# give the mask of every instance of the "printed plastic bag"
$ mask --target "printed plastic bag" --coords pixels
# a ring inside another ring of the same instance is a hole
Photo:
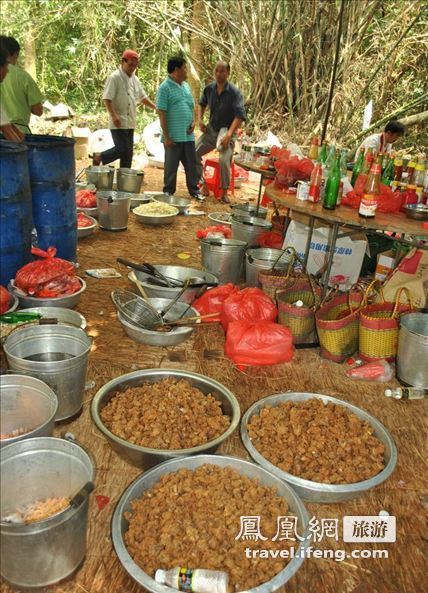
[[[246,321],[253,322],[265,320],[268,321],[274,321],[277,316],[277,308],[273,300],[260,289],[248,287],[228,297],[224,302],[221,317],[221,323],[226,332],[229,323],[232,321]]]
[[[231,230],[228,226],[220,225],[216,225],[201,229],[197,229],[196,234],[197,239],[200,239],[208,237],[220,237],[222,236],[227,239],[231,238]]]
[[[346,376],[353,379],[360,380],[383,382],[389,382],[394,376],[394,368],[385,360],[379,360],[351,368],[346,372]]]
[[[225,354],[239,367],[247,365],[272,365],[290,361],[293,355],[293,350],[292,335],[289,329],[284,326],[268,321],[251,322],[249,321],[232,321],[228,326],[225,347]]]
[[[192,307],[198,311],[201,315],[205,315],[218,312],[219,315],[215,317],[206,319],[206,322],[215,322],[220,321],[220,314],[223,308],[223,304],[226,299],[233,294],[238,293],[240,289],[231,283],[229,283],[211,289],[193,302]]]

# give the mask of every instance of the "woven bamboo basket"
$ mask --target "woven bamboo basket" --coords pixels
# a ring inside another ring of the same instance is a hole
[[[314,331],[315,325],[315,311],[320,302],[321,294],[321,288],[308,276],[303,276],[299,278],[294,278],[292,283],[289,287],[277,291],[276,295],[278,308],[278,322],[283,325],[289,328],[293,336],[293,343],[300,343],[305,342],[310,334]],[[302,306],[295,305],[299,301],[303,302]]]

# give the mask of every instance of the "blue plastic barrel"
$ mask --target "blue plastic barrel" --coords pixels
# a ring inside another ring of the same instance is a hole
[[[16,144],[5,140],[0,140],[0,283],[6,287],[10,279],[14,278],[18,269],[30,261],[31,257],[32,211],[32,204],[27,156],[28,150],[25,145]]]
[[[77,247],[77,215],[75,197],[75,178],[74,139],[45,135],[27,135],[25,141],[29,149],[28,158],[32,197],[33,220],[37,233],[37,244],[42,250],[52,246],[57,248],[57,256],[72,261],[76,261]]]

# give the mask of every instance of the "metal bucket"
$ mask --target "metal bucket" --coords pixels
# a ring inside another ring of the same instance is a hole
[[[267,217],[268,209],[261,206],[259,206],[257,213],[257,206],[253,204],[247,203],[241,204],[236,204],[232,206],[233,213],[239,215],[246,215],[264,219]]]
[[[88,495],[84,493],[81,503],[76,507],[70,506],[62,512],[44,520],[30,524],[0,523],[0,536],[2,554],[1,563],[1,577],[15,588],[38,589],[56,583],[72,575],[83,561],[86,553],[86,539],[88,508]],[[30,504],[52,497],[73,497],[89,481],[93,480],[94,471],[93,464],[88,454],[79,446],[66,440],[48,437],[30,439],[12,444],[2,450],[0,469],[2,478],[1,483],[1,501],[0,516],[5,517]]]
[[[48,384],[57,395],[59,404],[55,420],[58,421],[67,419],[79,412],[82,406],[82,398],[85,387],[87,366],[91,344],[91,340],[82,329],[73,326],[61,325],[31,325],[20,327],[8,335],[4,343],[4,349],[10,369],[17,372],[27,373],[38,378]]]
[[[278,259],[282,252],[280,249],[260,248],[258,249],[249,249],[246,253],[246,287],[261,287],[258,277],[261,270],[270,270]],[[290,257],[285,251],[276,265],[274,269],[281,270],[286,270]]]
[[[398,341],[397,366],[397,375],[398,379],[407,384],[419,388],[428,389],[428,313],[412,313],[401,316],[400,321],[400,327]]]
[[[13,434],[14,430],[18,435],[0,439],[0,447],[26,439],[44,436],[51,436],[54,428],[54,421],[58,406],[58,401],[57,397],[47,384],[33,377],[22,375],[6,375],[1,378],[0,387],[0,434],[5,435]],[[19,434],[20,429],[27,430],[24,434]]]
[[[6,286],[11,279],[15,277],[16,271],[31,260],[32,220],[32,203],[28,164],[27,147],[4,140],[0,140],[0,284]]]
[[[87,182],[95,185],[98,190],[108,190],[112,189],[114,177],[114,168],[109,166],[91,166],[85,169]]]
[[[240,240],[246,242],[249,247],[257,247],[259,244],[259,238],[262,233],[271,230],[272,224],[261,218],[257,218],[243,215],[233,214],[231,221],[232,233],[232,239]]]
[[[132,195],[131,193],[115,191],[102,191],[97,192],[98,220],[100,228],[107,230],[125,230],[127,229],[130,206]]]
[[[117,190],[122,192],[139,193],[144,180],[144,172],[136,169],[128,168],[119,168],[117,171]]]
[[[217,276],[219,284],[226,284],[230,282],[234,284],[239,284],[243,265],[244,254],[248,244],[242,241],[232,239],[212,238],[206,238],[201,240],[202,261],[203,269]]]

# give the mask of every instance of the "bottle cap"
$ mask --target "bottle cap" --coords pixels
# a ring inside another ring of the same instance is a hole
[[[160,584],[165,584],[166,580],[166,571],[162,569],[157,569],[155,575],[155,581]]]

